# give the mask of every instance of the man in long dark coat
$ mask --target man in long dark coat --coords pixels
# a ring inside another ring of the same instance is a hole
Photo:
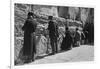
[[[48,27],[49,33],[50,42],[52,50],[52,54],[55,54],[57,51],[57,42],[56,44],[57,40],[56,31],[56,26],[52,20],[53,17],[51,16],[49,16],[49,21],[50,19]]]
[[[23,27],[22,28],[23,32],[24,30],[24,40],[23,51],[23,55],[26,56],[26,57],[25,61],[28,62],[32,61],[33,59],[34,61],[34,54],[36,53],[35,44],[35,38],[34,34],[36,26],[34,23],[33,18],[33,14],[34,13],[30,12],[28,13],[28,17]]]

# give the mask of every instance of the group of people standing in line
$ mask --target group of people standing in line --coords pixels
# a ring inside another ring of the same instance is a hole
[[[26,56],[25,61],[25,63],[31,62],[35,60],[36,56],[35,57],[36,51],[36,39],[35,35],[36,37],[35,31],[36,33],[36,27],[37,25],[35,21],[34,20],[34,15],[31,11],[30,13],[29,11],[27,19],[25,22],[24,27],[23,25],[22,29],[24,32],[24,38],[23,51],[23,55]],[[48,18],[49,20],[48,24],[48,28],[47,28],[49,32],[50,44],[52,49],[52,53],[51,54],[53,55],[57,53],[58,51],[58,45],[57,47],[58,43],[57,44],[58,41],[57,40],[59,36],[58,32],[58,28],[57,24],[53,22],[53,16],[49,16]],[[73,45],[73,47],[81,45],[80,44],[81,37],[78,31],[78,28],[76,28],[76,30],[74,38],[71,36],[70,32],[68,27],[66,27],[65,37],[63,37],[63,40],[61,44],[61,50],[70,50],[72,47]]]

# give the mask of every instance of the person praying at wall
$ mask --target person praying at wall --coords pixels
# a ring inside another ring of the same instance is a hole
[[[27,16],[27,20],[25,22],[24,27],[23,25],[22,29],[24,32],[24,38],[23,51],[23,55],[26,57],[25,60],[26,63],[33,61],[34,61],[36,50],[35,37],[34,33],[35,35],[36,24],[34,20],[34,17],[32,12],[29,12]]]

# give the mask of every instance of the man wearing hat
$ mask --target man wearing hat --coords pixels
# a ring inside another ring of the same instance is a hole
[[[50,42],[52,50],[52,54],[55,54],[57,51],[57,43],[55,42],[57,42],[56,38],[57,39],[56,33],[57,35],[56,31],[56,27],[52,19],[53,19],[53,16],[49,16],[48,19],[49,19],[49,23],[48,27],[49,33]]]
[[[23,51],[23,56],[27,57],[25,59],[25,61],[26,63],[31,62],[33,59],[34,61],[34,56],[36,52],[36,51],[35,47],[36,49],[35,44],[35,38],[34,34],[36,27],[36,25],[33,19],[35,19],[33,17],[33,13],[31,12],[29,12],[27,16],[27,20],[25,22],[24,27],[23,25],[22,29],[24,32],[24,38]]]

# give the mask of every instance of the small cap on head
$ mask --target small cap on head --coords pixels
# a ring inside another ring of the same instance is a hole
[[[53,18],[53,16],[48,16],[48,19],[52,20]]]
[[[79,28],[76,28],[76,32],[78,29]]]
[[[33,16],[33,13],[32,12],[28,12],[28,16]]]
[[[68,29],[68,27],[66,27],[66,32]]]

